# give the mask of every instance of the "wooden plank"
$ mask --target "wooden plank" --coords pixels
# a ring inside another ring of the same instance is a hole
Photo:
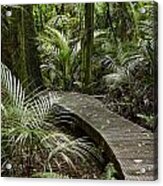
[[[129,121],[106,109],[104,105],[99,101],[90,96],[81,94],[73,93],[63,93],[58,95],[59,99],[58,104],[72,113],[82,121],[80,127],[89,135],[100,145],[104,147],[108,151],[108,155],[117,166],[120,172],[126,180],[156,180],[157,167],[154,165],[157,164],[157,137],[151,132],[143,128],[136,124]]]

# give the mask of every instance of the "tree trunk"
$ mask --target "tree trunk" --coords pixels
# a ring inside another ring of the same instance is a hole
[[[83,75],[83,83],[82,81],[83,86],[83,90],[86,91],[87,91],[89,83],[90,85],[91,75],[91,59],[93,43],[94,25],[94,3],[86,3],[85,6],[85,31],[82,43],[82,53],[83,51],[82,57]]]
[[[34,20],[33,13],[33,9],[32,5],[23,5],[24,11],[24,20],[25,38],[25,50],[26,58],[25,56],[26,62],[28,77],[30,85],[30,89],[33,90],[39,87],[43,87],[42,78],[39,65],[39,58],[35,42],[36,34],[34,27]]]
[[[6,15],[2,20],[4,24],[9,20],[6,20],[11,18],[10,23],[6,24],[6,27],[3,26],[2,31],[2,62],[8,66],[14,74],[18,77],[25,87],[28,87],[27,90],[30,91],[35,89],[43,85],[42,83],[42,79],[40,70],[39,65],[39,60],[37,51],[35,43],[35,37],[36,35],[34,27],[33,9],[32,5],[23,5],[22,7],[18,8],[11,8],[12,13],[12,17],[10,18],[6,17]],[[5,11],[4,14],[5,15]]]
[[[113,26],[112,18],[110,14],[110,5],[107,1],[106,5],[107,9],[106,10],[106,24],[105,22],[106,28],[109,28],[110,27],[113,34],[114,40],[117,45],[117,42],[116,33]]]
[[[24,27],[24,21],[23,14],[24,16],[23,9],[21,8],[11,8],[10,10],[12,13],[11,18],[4,16],[1,22],[5,24],[2,27],[2,62],[10,68],[12,72],[16,77],[20,79],[24,86],[27,86],[27,79],[28,79],[26,66],[25,55],[25,49],[24,32],[25,34]],[[5,15],[6,10],[5,8],[1,9],[4,10],[3,15]],[[12,21],[9,20],[12,19]]]

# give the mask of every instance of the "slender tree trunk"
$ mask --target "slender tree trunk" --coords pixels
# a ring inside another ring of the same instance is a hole
[[[91,79],[91,61],[92,51],[93,43],[94,25],[94,3],[86,3],[85,6],[85,31],[82,43],[82,48],[83,52],[82,56],[83,74],[84,74],[83,81],[83,88],[86,92]]]
[[[115,31],[113,25],[112,19],[110,13],[110,6],[108,2],[106,4],[107,8],[106,13],[106,27],[110,27],[113,34],[114,40],[117,45],[117,40]]]

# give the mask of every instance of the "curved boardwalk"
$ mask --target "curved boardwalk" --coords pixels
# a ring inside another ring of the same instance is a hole
[[[151,132],[121,117],[116,114],[111,112],[99,101],[87,95],[74,93],[64,93],[59,95],[58,105],[70,112],[73,117],[73,115],[82,121],[80,121],[80,126],[89,136],[93,138],[98,145],[105,151],[110,159],[115,165],[117,169],[121,179],[132,180],[155,180],[157,172],[157,139],[155,135]]]

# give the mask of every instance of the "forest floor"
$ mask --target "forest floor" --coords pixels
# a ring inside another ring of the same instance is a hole
[[[74,157],[73,164],[74,162],[74,168],[68,166],[70,165],[66,164],[65,164],[62,169],[58,170],[57,173],[61,174],[70,178],[83,179],[100,179],[106,165],[106,163],[102,164],[99,163],[99,162],[92,158],[92,159],[90,158],[84,162],[81,162],[81,159],[77,158],[79,157]],[[74,128],[73,131],[71,127],[63,126],[59,126],[59,130],[64,133],[69,135],[70,137],[71,138],[75,140],[76,139],[82,137],[87,138],[87,141],[92,143],[95,147],[95,152],[96,150],[99,155],[100,153],[101,159],[105,160],[104,159],[103,155],[100,151],[94,142],[79,128]]]

